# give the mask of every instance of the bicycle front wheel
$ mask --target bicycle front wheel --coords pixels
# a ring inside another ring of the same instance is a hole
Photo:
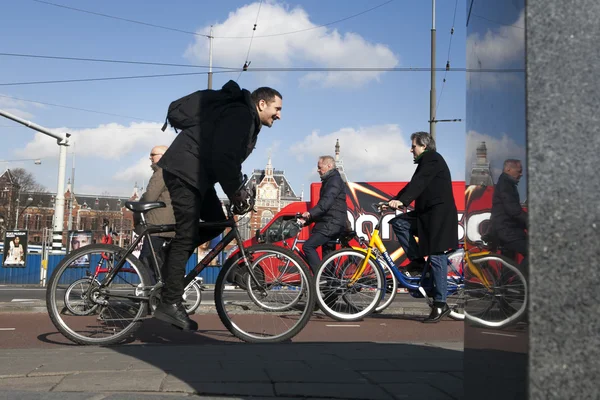
[[[396,297],[398,289],[398,282],[394,275],[387,265],[388,264],[384,264],[384,272],[386,279],[386,288],[384,296],[376,308],[374,312],[379,313],[383,311],[393,303]]]
[[[83,247],[65,256],[57,266],[49,279],[46,294],[47,310],[54,325],[64,336],[75,343],[87,345],[107,345],[119,343],[127,339],[138,329],[143,317],[147,316],[148,303],[144,296],[146,289],[151,287],[151,280],[145,267],[138,259],[118,246],[103,244],[96,244]],[[116,274],[112,281],[102,285],[105,274],[114,269],[123,258],[125,264]],[[98,271],[97,281],[90,279]]]
[[[363,271],[358,271],[365,259],[366,253],[350,249],[342,249],[331,253],[325,257],[316,272],[314,281],[315,289],[315,296],[321,310],[330,317],[339,321],[355,321],[363,318],[374,312],[385,292],[385,279],[384,272],[374,259],[369,259],[367,264]]]
[[[232,334],[243,341],[255,343],[278,342],[289,340],[300,332],[308,322],[314,309],[315,299],[310,287],[312,280],[307,267],[294,253],[281,247],[267,244],[253,246],[247,250],[250,254],[250,266],[232,263],[223,267],[217,279],[215,290],[215,303],[218,315],[225,326]],[[229,285],[240,272],[239,268],[243,269],[242,274],[248,273],[245,288],[233,287]]]

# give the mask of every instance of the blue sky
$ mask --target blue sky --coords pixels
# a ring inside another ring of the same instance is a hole
[[[414,170],[408,142],[411,132],[428,129],[430,72],[346,72],[342,73],[278,72],[252,72],[252,68],[351,67],[430,67],[431,2],[419,0],[396,0],[357,17],[323,27],[319,26],[354,15],[387,1],[354,0],[254,1],[221,0],[217,2],[184,0],[174,2],[139,0],[122,1],[52,0],[56,4],[186,31],[182,33],[89,14],[30,0],[5,3],[0,20],[0,34],[3,38],[0,53],[202,65],[208,65],[208,39],[192,32],[206,34],[214,26],[213,66],[240,68],[246,59],[254,22],[258,22],[249,55],[250,69],[239,76],[238,84],[250,90],[267,84],[284,94],[282,120],[261,131],[256,149],[243,166],[248,175],[255,168],[264,168],[270,153],[275,169],[284,169],[295,191],[308,193],[310,183],[317,181],[316,164],[319,155],[332,154],[336,139],[340,140],[342,155],[350,181],[408,181]],[[169,144],[176,135],[171,129],[164,133],[160,131],[170,101],[207,86],[207,75],[46,84],[6,85],[11,83],[198,72],[206,72],[204,68],[70,61],[0,55],[0,108],[51,129],[72,134],[76,156],[76,193],[130,196],[136,181],[140,185],[150,177],[148,154],[154,144]],[[465,179],[465,72],[448,72],[441,95],[444,73],[437,72],[437,93],[440,97],[437,117],[443,119],[463,118],[460,123],[439,123],[437,127],[438,150],[445,156],[455,180]],[[56,190],[58,148],[54,140],[0,118],[0,159],[43,158],[41,167],[29,162],[11,162],[0,167],[27,167],[51,192]],[[437,67],[445,67],[448,56],[451,26],[455,26],[449,58],[452,68],[466,67],[466,0],[437,0]],[[239,72],[214,73],[213,88],[238,78]],[[30,100],[102,112],[95,113],[34,103],[16,99]],[[491,35],[504,35],[501,25],[483,30]],[[299,30],[304,32],[264,37]]]

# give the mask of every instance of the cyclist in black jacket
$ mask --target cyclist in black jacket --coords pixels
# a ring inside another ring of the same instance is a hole
[[[494,189],[490,221],[490,233],[495,237],[504,248],[513,252],[520,253],[524,258],[520,265],[525,270],[527,266],[527,244],[526,240],[527,220],[527,213],[523,208],[521,204],[517,186],[522,176],[522,165],[520,160],[512,159],[508,159],[504,161],[503,172],[500,176]]]
[[[165,264],[167,278],[162,293],[162,301],[155,311],[155,317],[185,330],[197,330],[197,323],[189,318],[182,304],[184,285],[185,267],[192,252],[200,244],[210,240],[221,233],[221,229],[212,232],[200,231],[198,224],[200,219],[207,222],[225,220],[221,202],[218,198],[214,186],[218,182],[234,205],[243,206],[248,196],[244,190],[238,191],[242,183],[241,165],[254,148],[261,126],[271,127],[275,120],[281,119],[282,97],[278,91],[265,87],[257,89],[252,93],[239,87],[235,81],[228,81],[222,89],[211,93],[210,104],[203,105],[200,123],[179,133],[157,165],[163,169],[163,177],[170,194],[176,222],[176,231]]]
[[[303,218],[315,223],[312,229],[310,238],[303,244],[303,251],[306,256],[310,267],[314,273],[320,262],[320,259],[316,249],[320,246],[324,246],[329,241],[337,239],[340,235],[347,227],[347,208],[345,184],[336,168],[335,159],[331,156],[323,156],[318,159],[317,169],[322,181],[319,200],[317,204],[310,210],[302,214]]]

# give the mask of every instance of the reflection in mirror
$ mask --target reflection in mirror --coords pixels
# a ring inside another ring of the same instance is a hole
[[[465,310],[465,398],[470,399],[526,399],[528,336],[527,316],[528,294],[527,210],[526,206],[527,180],[525,92],[525,0],[504,1],[478,0],[467,2],[467,113],[466,124],[467,132],[465,212],[465,254],[464,258],[466,303]],[[491,394],[489,387],[496,388]]]

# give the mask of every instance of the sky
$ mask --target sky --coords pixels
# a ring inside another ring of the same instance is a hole
[[[148,156],[153,145],[170,144],[177,135],[171,128],[161,131],[170,101],[206,87],[209,58],[209,32],[213,26],[213,89],[233,79],[250,91],[260,86],[271,86],[283,94],[282,120],[260,131],[257,147],[242,167],[249,176],[254,168],[264,168],[270,155],[274,169],[283,170],[296,193],[309,193],[310,184],[319,180],[316,168],[318,156],[332,154],[338,138],[345,169],[350,181],[408,181],[415,169],[410,152],[410,133],[429,129],[430,72],[380,70],[394,68],[430,68],[431,2],[419,0],[379,0],[219,1],[79,0],[23,0],[4,3],[0,21],[0,36],[5,38],[0,46],[0,108],[60,134],[68,131],[71,135],[67,165],[69,178],[75,157],[75,193],[131,196],[135,184],[141,187],[152,176]],[[437,124],[437,148],[447,161],[454,180],[465,180],[466,134],[465,124],[467,79],[464,70],[437,73],[438,119],[462,119],[462,122],[441,122]],[[52,192],[57,190],[58,154],[57,140],[0,117],[0,160],[43,159],[40,166],[31,161],[0,162],[0,169],[24,167]],[[466,0],[438,0],[436,4],[437,67],[466,68]],[[505,26],[489,24],[473,33],[490,59],[503,63],[509,57],[497,44],[511,37]],[[371,67],[379,70],[351,72],[306,71],[301,68]],[[499,132],[488,132],[475,124],[467,134],[500,137]],[[133,61],[137,64],[67,60],[55,57],[121,61]],[[64,80],[128,77],[123,79],[64,82]],[[480,85],[492,88],[503,85],[490,79]],[[245,61],[250,61],[249,71],[239,72]],[[276,71],[253,71],[253,68],[281,69]],[[180,74],[175,76],[146,77],[164,74]],[[140,63],[167,63],[171,66]]]

